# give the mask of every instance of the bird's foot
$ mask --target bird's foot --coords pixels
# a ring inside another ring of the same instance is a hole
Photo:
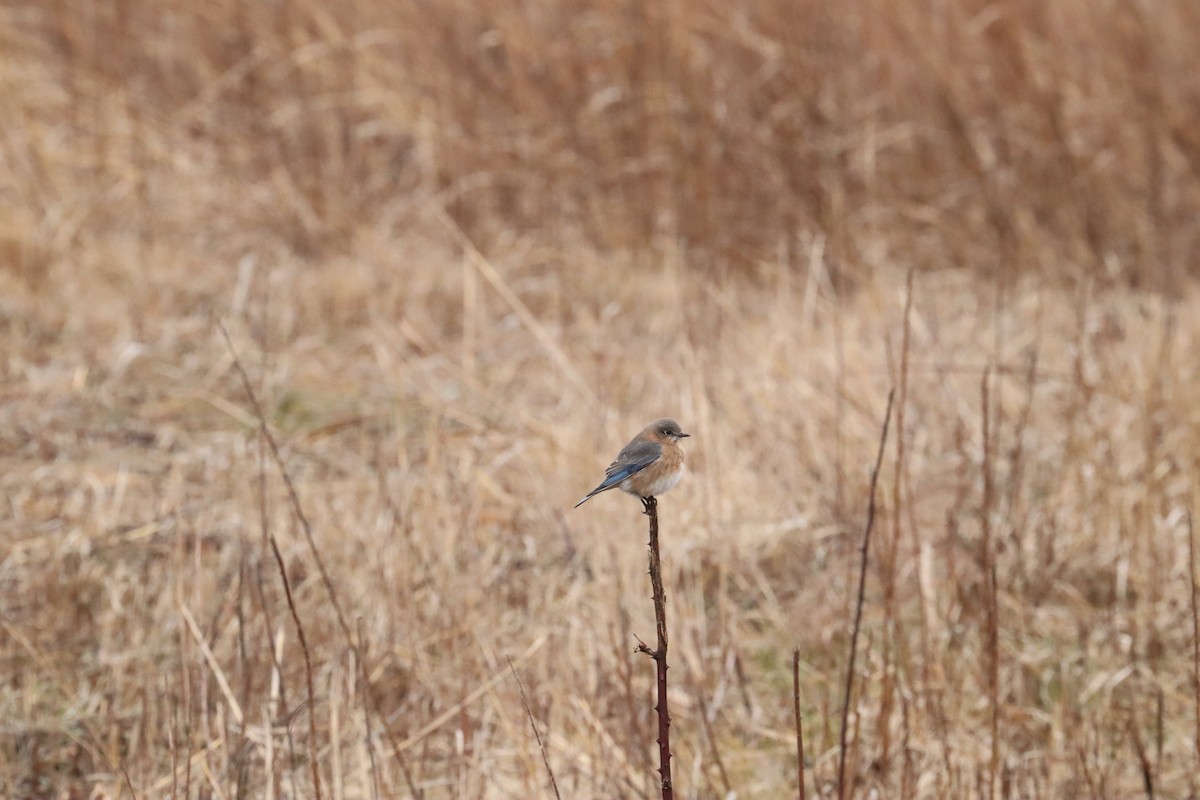
[[[655,510],[657,502],[655,497],[651,496],[652,497],[644,497],[640,498],[644,506],[644,514],[649,515]]]

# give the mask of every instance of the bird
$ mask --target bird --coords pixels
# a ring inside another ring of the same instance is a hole
[[[649,424],[624,447],[606,470],[604,480],[576,504],[575,509],[594,496],[611,489],[617,488],[641,498],[644,504],[678,484],[684,472],[684,451],[678,441],[691,435],[683,432],[678,422],[669,418],[661,418]]]

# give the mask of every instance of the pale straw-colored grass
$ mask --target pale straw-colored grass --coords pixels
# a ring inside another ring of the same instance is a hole
[[[1161,796],[1195,794],[1198,773],[1186,515],[1194,504],[1200,436],[1200,302],[1192,276],[1197,238],[1196,12],[1190,4],[956,4],[704,4],[348,2],[336,13],[293,0],[274,4],[121,2],[84,12],[64,3],[4,8],[0,46],[0,541],[0,795],[15,797],[315,797],[313,758],[322,797],[551,797],[549,780],[506,656],[519,673],[564,798],[655,797],[653,665],[632,650],[654,630],[640,505],[615,493],[568,510],[644,421],[669,413],[689,430],[690,475],[659,503],[670,619],[675,782],[684,797],[779,798],[795,794],[791,653],[798,647],[808,775],[831,794],[866,492],[888,390],[905,382],[884,464],[865,601],[848,763],[855,797],[1128,797],[1144,792],[1143,760]],[[217,327],[222,320],[250,377],[317,546],[309,546]],[[305,660],[267,536],[277,540],[313,669],[314,705],[307,702]],[[905,356],[906,274],[915,268]],[[318,559],[347,618],[340,625]],[[983,446],[984,377],[991,413]]]

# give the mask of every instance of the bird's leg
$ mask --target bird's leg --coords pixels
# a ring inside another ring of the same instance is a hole
[[[655,497],[651,496],[652,497],[644,497],[640,498],[644,506],[644,514],[650,515],[655,508],[657,502]]]

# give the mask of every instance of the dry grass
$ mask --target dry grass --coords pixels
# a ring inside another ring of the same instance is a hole
[[[634,429],[668,412],[693,433],[689,479],[660,503],[672,642],[675,783],[684,797],[783,798],[797,790],[790,653],[796,648],[809,778],[831,793],[867,486],[888,388],[899,387],[867,583],[847,767],[856,797],[1105,797],[1198,792],[1187,510],[1195,506],[1200,438],[1200,297],[1193,280],[1200,249],[1200,8],[1191,2],[791,3],[380,2],[212,2],[2,3],[0,11],[0,664],[0,795],[8,797],[315,797],[331,798],[550,797],[550,784],[507,655],[520,676],[559,787],[570,798],[653,797],[653,671],[632,649],[653,631],[639,504],[616,495],[567,511]],[[310,546],[216,325],[228,325],[313,534]],[[270,546],[273,537],[290,584],[295,620]]]

